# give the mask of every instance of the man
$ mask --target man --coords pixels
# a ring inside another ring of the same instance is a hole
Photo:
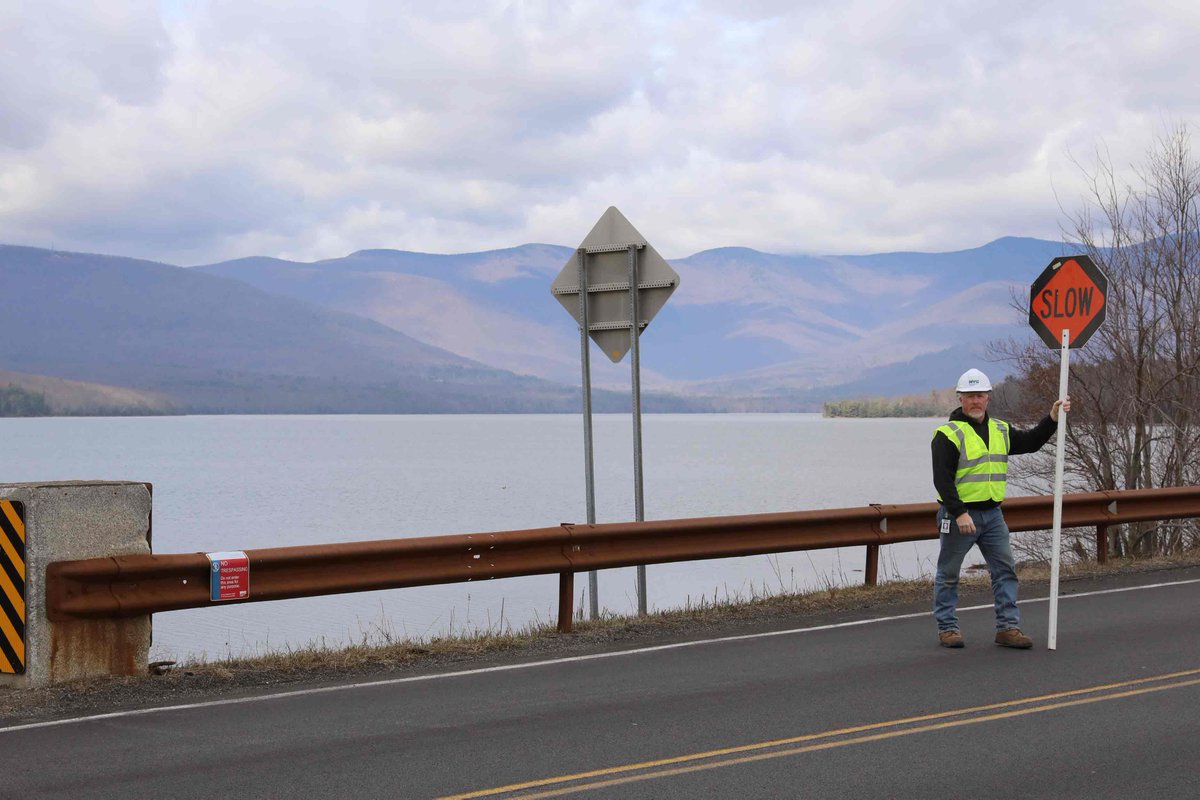
[[[1069,413],[1070,397],[1054,401],[1049,414],[1030,430],[1018,430],[986,413],[992,389],[989,378],[978,369],[969,369],[960,377],[956,389],[960,405],[934,433],[931,447],[934,483],[940,504],[937,516],[940,546],[934,592],[934,612],[941,646],[958,649],[964,646],[956,614],[960,569],[965,556],[972,546],[977,544],[988,566],[994,597],[997,645],[1023,649],[1032,648],[1032,640],[1020,631],[1017,603],[1018,583],[1008,529],[1000,506],[1005,497],[1008,456],[1038,451],[1056,431],[1060,409]]]

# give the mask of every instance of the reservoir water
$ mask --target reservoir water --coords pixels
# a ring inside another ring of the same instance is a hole
[[[1,419],[0,482],[97,479],[149,481],[154,485],[154,552],[200,552],[519,529],[585,520],[582,419],[577,415],[425,415],[223,416]],[[645,415],[643,424],[645,518],[661,519],[933,501],[928,446],[936,419],[827,419],[815,414],[718,414],[710,415]],[[331,646],[389,635],[420,639],[463,630],[518,630],[530,622],[555,620],[557,577],[543,576],[167,612],[155,616],[153,659],[251,654],[317,643]],[[653,611],[707,600],[862,582],[863,547],[648,566],[648,603]],[[632,426],[628,415],[596,415],[594,424],[597,522],[633,520]],[[932,574],[936,542],[884,546],[881,553],[881,580]],[[616,613],[637,610],[633,568],[600,572],[599,605]],[[576,578],[577,607],[588,581]]]

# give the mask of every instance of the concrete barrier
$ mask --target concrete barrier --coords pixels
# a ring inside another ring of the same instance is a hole
[[[0,556],[8,562],[0,579],[0,589],[4,594],[0,635],[8,648],[6,662],[23,649],[23,664],[9,665],[0,676],[0,686],[37,686],[96,676],[144,674],[147,666],[153,623],[150,614],[130,618],[49,622],[45,608],[45,572],[50,562],[150,553],[152,499],[150,484],[120,481],[69,481],[63,482],[0,484],[0,513],[4,514]],[[11,618],[23,611],[23,642],[12,642],[21,631]],[[21,580],[18,567],[23,568],[23,610],[18,598]],[[23,553],[13,534],[23,526]]]

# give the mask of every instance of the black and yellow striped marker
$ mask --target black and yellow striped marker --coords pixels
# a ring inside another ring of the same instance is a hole
[[[20,502],[0,500],[0,673],[23,674],[25,670],[25,547],[24,505]]]

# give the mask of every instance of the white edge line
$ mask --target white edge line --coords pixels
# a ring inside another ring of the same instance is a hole
[[[79,723],[145,715],[164,712],[243,704],[359,689],[502,672],[635,655],[714,644],[815,632],[931,616],[929,611],[816,626],[675,643],[633,649],[441,673],[345,684],[246,697],[121,711],[95,715],[10,726],[0,728],[0,734]],[[1088,597],[1200,583],[1200,579],[1185,580],[1062,595],[1060,600]],[[993,608],[993,604],[989,603],[957,609],[962,612]],[[1039,597],[1020,600],[1024,604],[1046,602],[1050,597]]]

